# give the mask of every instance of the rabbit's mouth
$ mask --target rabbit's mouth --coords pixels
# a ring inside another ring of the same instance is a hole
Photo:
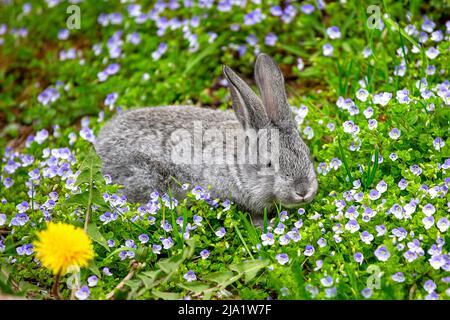
[[[306,192],[292,190],[288,196],[283,198],[279,198],[279,202],[288,208],[294,208],[299,206],[303,204],[310,203],[315,197],[318,191],[318,184],[316,180],[313,180],[313,181],[309,187]]]

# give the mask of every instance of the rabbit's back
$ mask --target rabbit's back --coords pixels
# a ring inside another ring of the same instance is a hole
[[[107,122],[101,130],[96,140],[95,147],[103,163],[103,173],[111,175],[112,179],[123,185],[125,189],[125,193],[131,200],[143,202],[147,199],[150,192],[156,190],[166,190],[170,186],[175,194],[178,188],[171,179],[175,178],[182,183],[197,183],[201,184],[205,169],[204,164],[182,163],[174,163],[172,156],[171,141],[175,133],[193,135],[194,127],[201,128],[202,131],[212,129],[239,128],[240,125],[233,112],[209,109],[191,106],[165,106],[163,107],[151,107],[132,109],[120,113]]]

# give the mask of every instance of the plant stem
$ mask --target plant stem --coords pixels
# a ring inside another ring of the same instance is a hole
[[[89,195],[87,207],[86,212],[85,221],[84,230],[87,234],[88,223],[89,223],[90,214],[92,202],[92,196],[93,192],[92,191],[93,185],[92,176],[91,179],[89,181]]]
[[[141,264],[134,260],[131,265],[131,268],[129,272],[125,277],[111,292],[106,295],[106,299],[112,299],[114,296],[115,291],[118,290],[122,289],[124,286],[126,281],[130,280],[134,275],[140,265]]]
[[[57,300],[61,300],[63,299],[60,294],[59,291],[59,285],[61,273],[61,271],[59,271],[55,276],[54,282],[51,293]]]

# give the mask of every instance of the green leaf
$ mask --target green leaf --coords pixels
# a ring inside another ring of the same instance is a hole
[[[152,290],[152,294],[158,298],[160,298],[164,300],[178,300],[182,298],[182,296],[180,293],[172,292],[163,292],[155,290]]]
[[[205,284],[199,281],[192,281],[187,284],[183,284],[179,283],[178,286],[185,289],[193,292],[198,294],[201,293],[206,290],[211,289],[211,287],[209,284]]]
[[[86,206],[88,202],[89,195],[88,191],[73,195],[69,198],[65,200],[64,204],[67,205],[77,205]]]
[[[159,284],[158,281],[163,273],[161,270],[153,270],[155,271],[151,271],[143,272],[137,275],[138,278],[141,279],[144,285],[147,289],[150,289],[154,287]]]
[[[110,249],[108,245],[106,240],[100,232],[98,228],[95,223],[89,223],[87,228],[87,232],[91,239],[93,240],[104,247],[109,253]]]
[[[247,261],[236,264],[230,265],[229,268],[234,271],[236,271],[245,275],[245,282],[247,283],[251,281],[258,273],[258,272],[268,264],[268,260],[249,260],[251,261]]]
[[[235,276],[235,275],[233,272],[229,271],[220,271],[218,272],[214,272],[202,277],[202,280],[208,281],[215,282],[219,284],[225,283],[227,282]]]
[[[183,261],[184,260],[182,255],[177,255],[175,256],[170,258],[162,259],[161,260],[157,262],[157,266],[164,272],[167,274],[171,273],[176,271],[179,266]]]

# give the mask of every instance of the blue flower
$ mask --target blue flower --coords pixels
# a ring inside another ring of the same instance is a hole
[[[202,258],[202,259],[206,259],[210,256],[210,252],[206,249],[205,249],[201,251],[200,254]]]
[[[215,233],[218,238],[221,238],[225,236],[226,232],[225,228],[223,227],[222,227],[217,231]]]
[[[304,254],[306,256],[312,256],[314,254],[315,250],[313,246],[312,245],[308,245],[305,247]]]
[[[85,285],[86,286],[83,286],[75,292],[75,295],[77,299],[81,300],[85,300],[89,297],[90,293],[89,287]]]
[[[89,288],[90,287],[95,287],[97,285],[98,281],[98,277],[94,275],[91,276],[87,278]]]
[[[163,248],[159,245],[152,245],[152,252],[156,254],[160,254],[160,250]]]
[[[374,253],[378,260],[382,261],[384,262],[388,260],[390,256],[390,254],[387,248],[383,245],[381,245],[376,249]]]
[[[434,281],[432,280],[428,280],[424,283],[423,288],[429,293],[433,293],[436,288],[437,287]]]
[[[5,214],[0,214],[0,226],[2,226],[6,224],[7,218]]]
[[[327,287],[331,287],[333,284],[333,278],[331,276],[327,276],[325,277],[320,280],[323,286]]]
[[[16,214],[11,221],[10,224],[14,226],[23,226],[29,221],[29,217],[24,213],[18,213],[20,214]]]
[[[362,290],[361,293],[363,297],[367,299],[371,297],[373,292],[372,291],[370,288],[366,288]]]
[[[356,252],[354,255],[354,260],[360,264],[362,264],[364,257],[362,253],[360,252]]]
[[[197,278],[195,274],[192,270],[190,270],[182,277],[185,279],[189,282],[191,282],[197,280]]]
[[[272,233],[268,232],[261,235],[262,245],[266,246],[269,245],[273,245],[274,243],[274,235]]]
[[[393,274],[391,278],[393,280],[396,282],[400,282],[400,283],[405,281],[405,278],[403,273],[402,272],[398,272],[394,274]]]
[[[327,31],[327,35],[331,38],[329,39],[337,39],[341,37],[341,33],[338,27],[334,26],[327,28],[326,33]]]
[[[275,257],[275,258],[278,262],[279,264],[283,265],[289,262],[289,258],[287,254],[283,253],[279,254],[278,253]]]

